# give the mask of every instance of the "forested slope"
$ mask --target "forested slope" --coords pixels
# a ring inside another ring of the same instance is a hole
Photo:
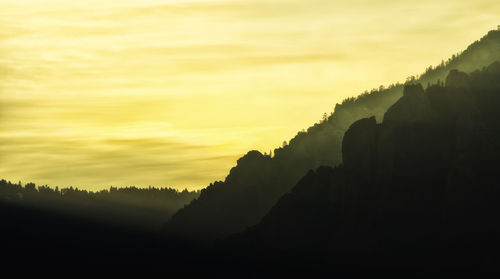
[[[406,268],[450,269],[456,272],[462,268],[477,270],[495,270],[498,257],[500,225],[499,218],[500,184],[498,180],[498,160],[500,152],[500,63],[497,62],[483,70],[470,73],[451,71],[444,86],[435,84],[424,90],[420,84],[406,84],[403,97],[386,111],[383,123],[377,124],[374,117],[361,119],[350,126],[345,135],[342,146],[344,164],[335,168],[323,167],[308,172],[290,192],[284,195],[259,224],[224,242],[222,246],[227,251],[247,257],[246,261],[311,267],[318,265],[324,268],[361,270],[365,268],[394,270]]]
[[[342,154],[341,150],[343,135],[350,125],[360,119],[373,116],[380,122],[388,108],[402,96],[404,86],[401,83],[363,93],[355,98],[350,98],[335,106],[334,112],[328,117],[304,131],[299,133],[285,146],[274,150],[274,156],[264,155],[257,151],[251,151],[240,159],[224,181],[215,182],[202,191],[200,197],[176,213],[165,227],[167,231],[189,237],[208,240],[223,237],[242,230],[259,222],[262,218],[284,193],[290,190],[307,171],[322,166],[336,166],[342,162]],[[447,61],[434,68],[430,67],[419,78],[410,77],[407,83],[421,83],[425,86],[431,83],[442,84],[448,73],[454,69],[469,72],[486,66],[500,59],[500,31],[490,31],[485,37],[474,43],[459,55],[455,55]]]

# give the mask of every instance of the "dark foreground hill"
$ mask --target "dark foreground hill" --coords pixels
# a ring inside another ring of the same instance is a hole
[[[64,278],[115,278],[119,276],[123,278],[133,275],[138,278],[148,278],[152,274],[169,274],[186,273],[193,262],[203,263],[199,257],[203,252],[188,243],[149,232],[129,229],[123,226],[106,225],[101,222],[53,211],[0,201],[0,225],[1,253],[0,266],[2,278],[25,278],[50,276],[49,278],[59,277]]]
[[[258,223],[283,194],[289,191],[309,170],[324,166],[336,166],[342,163],[342,140],[345,132],[351,124],[360,119],[373,116],[380,122],[386,110],[402,96],[403,84],[396,84],[367,92],[355,98],[346,99],[342,104],[337,104],[333,113],[321,122],[298,134],[285,146],[274,151],[274,156],[264,155],[257,151],[251,151],[237,161],[237,165],[232,169],[224,181],[215,182],[202,191],[200,197],[176,213],[167,225],[165,230],[193,239],[211,240],[224,237]],[[462,53],[434,68],[430,67],[420,78],[410,78],[411,82],[426,85],[443,81],[450,70],[455,69],[468,72],[487,66],[492,62],[500,59],[500,31],[491,31],[484,37],[470,46]]]
[[[496,62],[483,70],[468,74],[452,70],[446,79],[446,85],[433,85],[424,90],[420,84],[406,84],[403,96],[385,113],[383,123],[377,124],[374,117],[362,119],[352,124],[345,134],[342,146],[344,164],[335,168],[321,167],[308,173],[288,194],[284,195],[259,224],[221,243],[222,251],[241,256],[235,262],[265,263],[276,268],[307,268],[328,271],[378,270],[391,271],[403,270],[452,271],[468,270],[483,271],[495,271],[500,257],[500,184],[498,176],[500,149],[500,64]]]

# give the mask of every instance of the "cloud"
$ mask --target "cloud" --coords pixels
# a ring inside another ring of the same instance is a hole
[[[21,179],[62,186],[77,186],[95,189],[105,188],[111,185],[118,186],[125,186],[129,185],[146,186],[150,185],[198,188],[205,184],[208,177],[213,180],[222,178],[229,167],[235,162],[237,154],[229,154],[220,147],[216,146],[182,143],[159,138],[155,139],[118,139],[112,138],[96,139],[81,137],[70,138],[38,137],[4,137],[0,138],[0,153],[3,159],[0,165],[0,172],[8,179]],[[170,181],[177,181],[176,185],[165,185]],[[208,169],[205,164],[211,165]]]
[[[133,1],[3,0],[0,4],[0,174],[6,178],[61,186],[82,185],[89,187],[106,187],[110,185],[156,185],[204,187],[214,180],[223,179],[238,156],[251,149],[270,150],[315,122],[344,98],[381,85],[404,80],[409,75],[421,73],[424,69],[459,51],[497,25],[500,2],[489,0],[472,1],[432,0],[415,1],[373,0],[334,1],[328,0],[291,0]]]

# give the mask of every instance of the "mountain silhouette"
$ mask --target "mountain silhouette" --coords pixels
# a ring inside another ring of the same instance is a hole
[[[393,270],[415,268],[460,270],[464,269],[493,270],[498,256],[500,225],[498,218],[500,211],[500,189],[498,181],[498,160],[500,153],[500,63],[496,62],[481,70],[468,74],[455,70],[450,72],[444,85],[434,84],[424,90],[420,84],[406,84],[401,98],[386,111],[383,123],[377,124],[375,117],[365,118],[353,123],[344,135],[342,146],[343,165],[335,167],[322,167],[308,172],[290,192],[284,195],[259,224],[231,237],[219,245],[229,254],[238,254],[249,262],[269,262],[292,266],[318,266],[340,270],[381,269]]]
[[[344,134],[353,123],[362,118],[375,117],[370,122],[379,122],[388,117],[387,124],[392,116],[402,117],[400,121],[406,121],[410,118],[417,122],[431,117],[427,99],[423,97],[423,86],[407,87],[406,91],[411,97],[403,96],[404,84],[395,84],[385,88],[381,88],[364,93],[355,98],[349,98],[336,105],[333,113],[322,121],[295,136],[287,145],[274,150],[274,156],[264,155],[257,151],[250,151],[238,161],[224,181],[214,182],[201,192],[199,197],[173,215],[165,228],[169,233],[181,235],[188,238],[203,240],[211,240],[224,237],[241,231],[259,222],[283,194],[287,193],[309,170],[324,166],[336,166],[342,163],[342,142]],[[409,84],[440,85],[447,79],[447,74],[453,69],[468,73],[486,66],[493,61],[500,60],[500,31],[491,31],[485,36],[471,45],[459,55],[455,55],[447,61],[434,68],[430,67],[418,78],[412,77],[407,80]],[[415,103],[390,107],[397,102],[404,102],[408,97]],[[448,76],[450,80],[457,79],[457,85],[461,77]],[[436,103],[447,101],[442,97],[437,97]],[[390,112],[399,108],[400,112]],[[373,164],[368,162],[363,164]]]
[[[410,77],[406,83],[373,90],[337,104],[333,113],[274,151],[274,156],[252,150],[239,159],[224,181],[217,181],[199,193],[152,187],[145,189],[133,187],[90,192],[74,188],[54,189],[29,183],[24,186],[0,180],[0,236],[3,241],[2,250],[7,257],[2,262],[5,271],[57,271],[65,275],[88,273],[95,277],[97,269],[104,269],[112,275],[136,273],[143,277],[149,273],[173,274],[178,273],[223,274],[231,277],[292,274],[339,273],[386,271],[443,271],[458,273],[465,270],[488,271],[496,269],[500,244],[498,161],[500,152],[500,31],[492,31],[460,54],[434,68],[429,68],[419,77]],[[154,230],[170,213],[191,201],[176,213],[160,232]]]

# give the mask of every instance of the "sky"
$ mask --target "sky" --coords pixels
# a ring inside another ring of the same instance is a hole
[[[332,112],[336,103],[370,89],[404,80],[464,49],[499,24],[500,1],[480,0],[473,1],[439,0],[402,1],[398,0],[343,1],[329,0],[196,0],[174,1],[147,0],[81,1],[50,0],[0,0],[0,178],[63,187],[74,186],[90,190],[134,185],[199,189],[216,180],[223,180],[238,158],[252,149],[268,152],[319,120],[325,112]]]

